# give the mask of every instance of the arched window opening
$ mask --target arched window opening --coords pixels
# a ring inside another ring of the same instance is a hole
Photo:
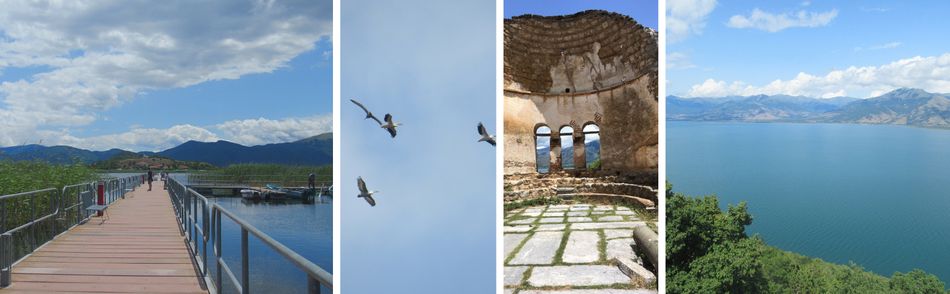
[[[574,162],[573,129],[571,126],[564,126],[559,130],[560,151],[560,156],[561,168],[565,170],[575,169]]]
[[[599,127],[595,124],[589,124],[584,126],[583,131],[584,135],[585,155],[587,168],[592,170],[599,169],[601,165],[600,150],[600,144]]]
[[[541,126],[536,129],[536,155],[537,171],[540,173],[548,173],[550,170],[550,161],[551,139],[551,129],[546,126]]]

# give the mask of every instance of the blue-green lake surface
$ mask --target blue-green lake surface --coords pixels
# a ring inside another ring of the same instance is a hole
[[[209,199],[246,221],[285,246],[332,274],[333,240],[333,216],[332,198],[324,196],[313,204],[300,204],[299,202],[275,203],[245,201],[238,197],[222,197]],[[250,284],[251,292],[264,293],[306,293],[307,287],[306,275],[291,263],[254,236],[249,233],[249,254]],[[222,251],[224,259],[236,276],[240,279],[241,267],[241,228],[234,222],[222,214]],[[210,241],[208,250],[210,270],[212,278],[216,272],[213,261],[212,245]],[[224,293],[237,293],[225,274]],[[187,183],[187,177],[183,174],[172,174],[183,183]],[[329,289],[322,287],[322,293],[331,293]]]
[[[668,121],[667,126],[667,178],[674,186],[672,190],[694,196],[714,194],[719,196],[721,206],[747,201],[754,220],[747,232],[759,234],[769,245],[836,263],[854,262],[869,270],[887,276],[896,271],[905,272],[918,267],[950,283],[950,130],[931,129],[886,125],[702,122],[684,122]]]

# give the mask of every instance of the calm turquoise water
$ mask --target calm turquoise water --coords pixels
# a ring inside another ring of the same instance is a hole
[[[853,261],[869,270],[888,276],[897,271],[905,272],[918,267],[936,275],[946,282],[950,280],[950,130],[942,130],[882,125],[686,122],[669,121],[667,125],[667,178],[677,191],[692,195],[717,194],[722,205],[747,201],[754,220],[748,231],[761,235],[770,245],[837,263]]]

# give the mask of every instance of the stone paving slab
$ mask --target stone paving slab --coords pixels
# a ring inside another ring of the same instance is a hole
[[[643,222],[611,222],[607,223],[577,223],[572,225],[572,229],[577,230],[605,229],[628,228],[634,228],[639,226],[643,226],[646,224]]]
[[[524,239],[528,234],[526,233],[512,233],[508,234],[504,234],[504,256],[507,258],[512,252]]]
[[[504,233],[515,232],[526,232],[532,229],[532,226],[522,225],[518,225],[520,226],[506,226],[502,229]]]
[[[521,214],[522,216],[537,217],[541,215],[543,213],[540,211],[533,211],[529,212],[525,212]]]
[[[603,216],[598,218],[597,220],[598,222],[611,221],[622,221],[624,220],[622,216],[616,215],[611,215],[607,216]]]
[[[595,231],[574,231],[569,233],[569,237],[562,255],[562,261],[565,263],[591,263],[599,260],[600,254],[598,248],[598,244],[600,240],[599,234]]]
[[[654,294],[658,292],[656,290],[636,289],[578,289],[574,290],[523,290],[518,293],[520,294]]]
[[[560,245],[563,234],[562,232],[537,232],[527,240],[520,250],[511,260],[508,264],[515,265],[544,264],[553,264],[555,254]]]
[[[513,211],[506,215],[504,231],[505,257],[511,259],[504,267],[504,277],[505,293],[532,294],[655,294],[657,290],[643,289],[575,289],[587,287],[602,288],[618,284],[628,285],[632,280],[638,280],[642,277],[649,281],[655,281],[655,276],[651,279],[652,272],[642,267],[643,262],[631,246],[635,242],[632,236],[632,229],[647,224],[638,220],[636,212],[625,206],[578,204],[562,204],[528,207],[519,213]],[[600,242],[605,242],[605,260],[601,255]],[[543,287],[544,289],[519,289],[524,287]],[[620,265],[614,260],[622,260],[626,265]],[[523,242],[522,248],[515,250]],[[527,276],[527,284],[522,284]],[[561,256],[556,256],[561,249]]]
[[[530,224],[534,223],[537,218],[528,218],[526,219],[522,219],[514,220],[507,222],[510,224]]]
[[[562,231],[566,229],[567,225],[568,224],[543,224],[538,226],[535,230],[536,231]]]
[[[589,217],[569,217],[567,218],[568,222],[592,222],[593,220]]]
[[[604,230],[605,234],[606,239],[625,238],[630,238],[632,235],[632,230],[624,229],[606,229],[608,230]]]
[[[642,266],[641,264],[635,261],[625,258],[617,258],[612,261],[617,264],[619,269],[629,277],[633,279],[639,279],[648,284],[652,284],[657,282],[656,275]]]
[[[524,274],[530,267],[526,266],[504,266],[504,286],[518,286],[521,284]]]
[[[630,283],[630,278],[620,271],[618,267],[606,265],[572,265],[570,266],[563,266],[537,267],[533,268],[532,273],[528,280],[529,285],[537,287],[552,286],[598,286]]]
[[[606,256],[608,260],[615,258],[625,258],[639,261],[639,259],[633,250],[634,249],[630,246],[635,243],[634,238],[623,238],[619,239],[613,239],[607,241],[606,252]]]
[[[564,221],[564,217],[544,217],[540,219],[539,223],[560,223]]]

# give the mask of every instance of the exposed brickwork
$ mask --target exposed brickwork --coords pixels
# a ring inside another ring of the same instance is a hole
[[[653,86],[649,89],[655,100],[657,93],[657,32],[639,24],[631,18],[620,14],[596,10],[590,10],[571,15],[546,17],[534,15],[524,15],[505,20],[504,33],[504,72],[506,89],[537,93],[564,93],[566,89],[554,88],[553,68],[564,67],[568,79],[581,79],[571,76],[580,73],[591,73],[591,85],[574,85],[570,92],[585,92],[601,90],[647,75]],[[598,61],[603,66],[594,66]]]

